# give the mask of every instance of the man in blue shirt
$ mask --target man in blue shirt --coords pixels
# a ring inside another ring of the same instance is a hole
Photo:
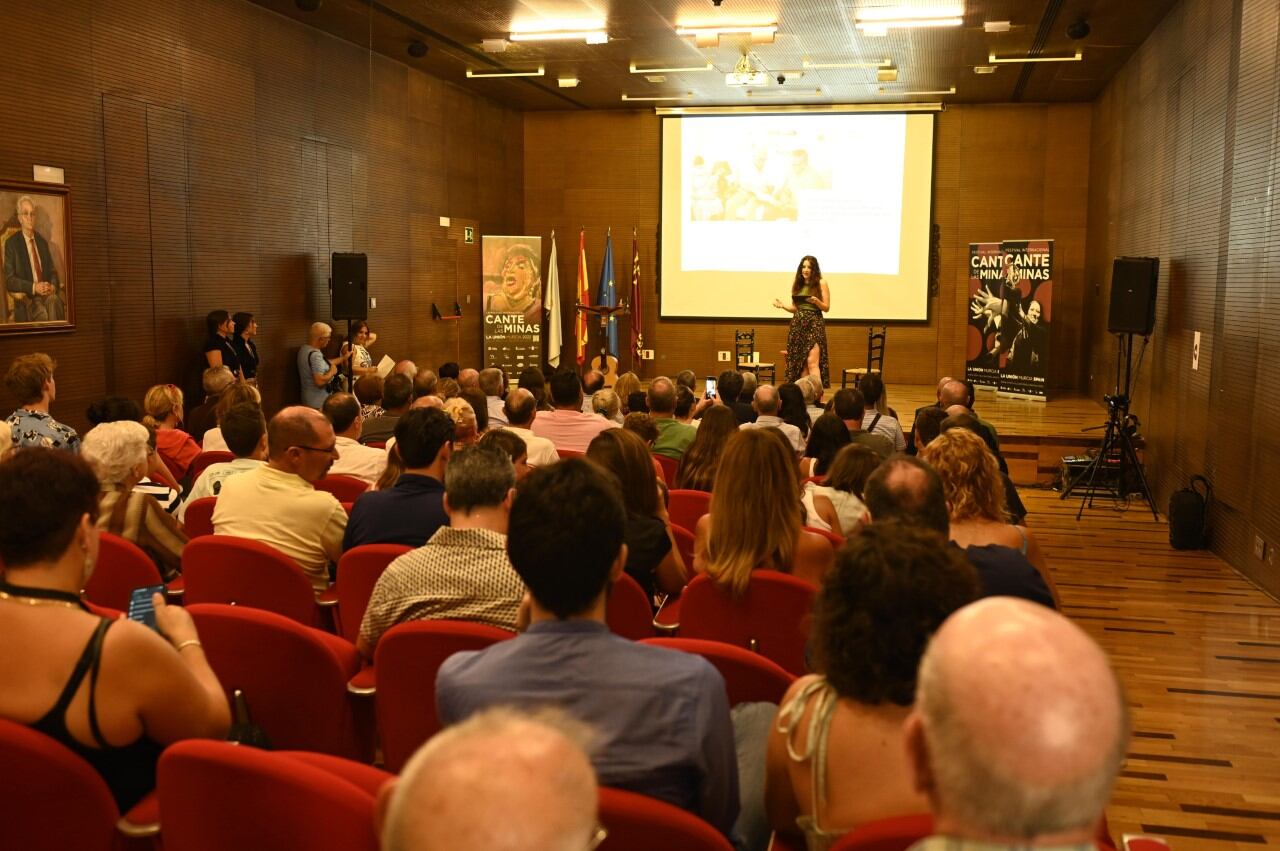
[[[365,544],[384,543],[420,547],[442,526],[449,525],[443,506],[445,469],[452,451],[454,421],[438,409],[413,409],[399,418],[395,429],[396,447],[405,468],[392,489],[365,492],[355,501],[345,532],[343,551]]]
[[[602,784],[654,797],[693,812],[730,837],[739,811],[738,774],[733,730],[722,676],[701,657],[632,642],[610,632],[604,618],[611,583],[621,575],[628,554],[622,539],[626,515],[615,479],[583,459],[569,459],[535,471],[519,485],[508,526],[508,551],[512,564],[530,592],[530,625],[523,635],[481,651],[457,653],[442,665],[437,680],[437,709],[442,723],[452,724],[488,707],[503,704],[529,708],[552,704],[593,727],[598,735],[593,762]]]

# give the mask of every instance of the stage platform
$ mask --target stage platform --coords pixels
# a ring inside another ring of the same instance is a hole
[[[1101,445],[1105,429],[1081,430],[1102,425],[1107,422],[1107,411],[1101,401],[1078,395],[1065,395],[1042,402],[997,395],[995,391],[979,389],[975,402],[975,410],[983,419],[992,423],[999,434],[1001,450],[1009,466],[1011,479],[1018,484],[1047,483],[1057,478],[1063,456],[1083,454]],[[934,385],[890,385],[887,389],[888,402],[903,418],[903,429],[909,429],[916,408],[935,402]]]

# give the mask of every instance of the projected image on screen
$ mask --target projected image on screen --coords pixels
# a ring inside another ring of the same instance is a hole
[[[928,222],[931,177],[932,117],[926,114],[810,114],[667,117],[663,123],[662,315],[666,316],[787,318],[771,306],[774,298],[786,295],[801,256],[816,254],[833,297],[828,319],[927,319]]]

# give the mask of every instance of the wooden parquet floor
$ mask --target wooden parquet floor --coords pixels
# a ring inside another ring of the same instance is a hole
[[[1030,513],[1028,520],[1045,552],[1063,599],[1063,610],[1106,648],[1126,689],[1135,729],[1124,771],[1107,812],[1112,834],[1143,833],[1165,836],[1175,849],[1255,848],[1280,844],[1280,604],[1208,552],[1178,552],[1169,547],[1167,523],[1154,520],[1143,502],[1134,501],[1124,512],[1116,512],[1113,501],[1098,499],[1077,524],[1078,498],[1060,501],[1056,492],[1023,488],[1021,492]]]

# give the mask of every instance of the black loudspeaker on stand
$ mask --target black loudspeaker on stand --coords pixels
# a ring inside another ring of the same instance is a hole
[[[1108,422],[1104,425],[1105,435],[1097,455],[1064,488],[1060,498],[1065,499],[1078,489],[1085,491],[1076,519],[1081,517],[1087,504],[1091,508],[1094,495],[1100,492],[1122,499],[1135,490],[1144,497],[1155,518],[1160,518],[1133,441],[1138,422],[1129,412],[1131,401],[1133,344],[1135,336],[1143,336],[1143,352],[1154,325],[1159,260],[1155,258],[1117,258],[1114,262],[1108,328],[1117,338],[1115,394],[1104,396],[1108,411]]]
[[[333,320],[346,320],[348,324],[346,340],[349,347],[352,343],[353,321],[367,320],[368,299],[367,256],[362,253],[350,253],[334,252],[331,256],[331,312]],[[348,390],[354,390],[352,361],[348,359],[346,368]]]

